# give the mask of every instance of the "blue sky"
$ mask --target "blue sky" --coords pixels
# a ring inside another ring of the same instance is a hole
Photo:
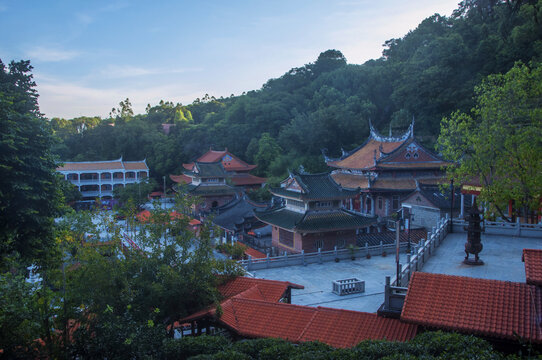
[[[147,104],[156,105],[161,99],[187,104],[207,93],[219,97],[260,88],[270,78],[279,77],[290,69],[315,61],[320,52],[330,49],[342,50],[349,63],[360,64],[367,60],[380,57],[383,43],[390,38],[401,37],[418,25],[421,20],[435,13],[450,15],[460,0],[335,0],[180,1],[66,0],[0,0],[0,58],[5,63],[11,60],[29,59],[34,67],[34,76],[38,86],[40,109],[48,117],[106,116],[123,99],[130,97],[135,113],[143,113]]]

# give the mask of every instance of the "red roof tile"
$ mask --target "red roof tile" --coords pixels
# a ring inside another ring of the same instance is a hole
[[[416,335],[417,325],[403,323],[399,320],[379,317],[375,314],[319,307],[312,307],[280,303],[271,303],[263,301],[234,297],[223,308],[223,314],[219,321],[243,336],[261,338],[267,337],[282,338],[293,342],[320,341],[335,347],[352,347],[364,340],[371,339],[387,339],[391,341],[404,341],[412,339]]]
[[[245,253],[245,255],[249,256],[249,255],[254,259],[266,258],[267,257],[266,254],[263,253],[257,250],[250,247],[246,246]]]
[[[301,285],[283,281],[270,280],[244,277],[237,277],[219,286],[218,289],[224,298],[229,298],[241,293],[246,290],[257,285],[264,295],[264,300],[276,302],[283,296],[288,287],[291,287],[295,289],[301,289],[305,288]]]
[[[183,174],[184,175],[174,175],[170,174],[169,176],[172,181],[178,183],[190,184],[192,182],[192,178]]]
[[[266,182],[268,180],[265,178],[259,177],[251,174],[245,173],[235,174],[231,179],[233,184],[237,186],[252,185],[260,185]]]
[[[536,286],[505,281],[480,279],[447,275],[415,272],[411,280],[401,315],[401,320],[429,327],[515,341],[518,336],[536,343],[542,343],[541,315],[542,311],[542,289]]]
[[[296,289],[303,289],[303,286],[289,282],[270,280],[242,277],[236,277],[217,287],[224,299],[221,304],[222,309],[229,304],[230,299],[234,298],[263,300],[269,302],[277,302],[282,298],[289,287]],[[210,306],[180,320],[179,323],[188,322],[207,316],[214,316],[216,312],[216,306]]]
[[[360,169],[368,168],[374,166],[375,151],[377,160],[381,157],[380,146],[385,153],[389,153],[403,144],[403,141],[395,142],[382,142],[372,139],[370,139],[366,144],[353,153],[341,160],[327,163],[328,165],[339,168]]]
[[[253,169],[257,166],[248,164],[229,152],[228,153],[227,149],[223,151],[210,150],[206,153],[197,159],[197,161],[202,162],[212,162],[221,161],[226,171],[248,171]]]
[[[525,263],[526,283],[533,285],[542,286],[542,249],[523,249],[523,254],[522,259]]]
[[[369,313],[330,308],[318,307],[317,312],[315,316],[300,338],[301,341],[321,341],[335,347],[350,347],[355,345],[364,340],[386,339],[392,341],[406,341],[411,339],[416,335],[417,329],[417,325],[407,324],[395,319],[384,318],[375,314]]]

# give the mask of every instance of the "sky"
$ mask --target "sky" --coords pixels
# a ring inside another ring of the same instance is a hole
[[[106,116],[120,101],[129,98],[135,113],[144,113],[147,104],[155,105],[161,100],[187,104],[207,94],[219,97],[259,89],[268,79],[280,77],[290,69],[314,62],[320,53],[329,49],[342,51],[350,65],[380,58],[385,40],[403,37],[424,19],[436,13],[449,17],[460,0],[251,0],[189,0],[103,0],[0,0],[0,59],[5,63],[14,60],[30,60],[38,90],[40,110],[48,117],[74,118],[80,116]]]

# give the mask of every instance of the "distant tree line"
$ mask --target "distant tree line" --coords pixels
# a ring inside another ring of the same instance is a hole
[[[348,64],[340,51],[330,50],[322,52],[315,62],[290,70],[279,78],[269,80],[258,90],[227,98],[217,98],[207,95],[188,105],[175,104],[162,101],[155,106],[147,105],[146,114],[133,115],[128,98],[105,119],[86,117],[69,120],[51,119],[53,129],[60,140],[54,151],[63,160],[92,160],[117,158],[121,155],[128,160],[146,158],[153,176],[160,180],[162,176],[181,171],[181,162],[190,161],[203,153],[211,146],[218,149],[228,148],[231,152],[260,166],[257,174],[277,179],[284,176],[288,167],[296,167],[302,163],[309,172],[326,170],[320,151],[325,147],[333,155],[339,155],[342,148],[349,150],[363,142],[368,135],[368,119],[384,134],[402,132],[415,118],[417,136],[428,145],[433,146],[439,134],[441,119],[457,110],[467,113],[474,105],[474,88],[488,75],[508,72],[518,59],[525,64],[542,59],[542,1],[471,0],[462,2],[450,18],[436,14],[422,21],[417,28],[403,37],[386,41],[382,57],[360,65]],[[162,123],[175,124],[168,136],[162,132]]]

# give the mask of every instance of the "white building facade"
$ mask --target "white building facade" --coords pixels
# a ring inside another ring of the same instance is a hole
[[[62,174],[66,180],[77,186],[82,195],[84,200],[88,200],[98,198],[113,198],[113,189],[120,187],[124,187],[125,185],[139,182],[149,177],[149,169],[145,160],[139,161],[123,161],[121,156],[120,159],[108,161],[70,162],[65,162],[63,166],[57,167],[56,171]]]

